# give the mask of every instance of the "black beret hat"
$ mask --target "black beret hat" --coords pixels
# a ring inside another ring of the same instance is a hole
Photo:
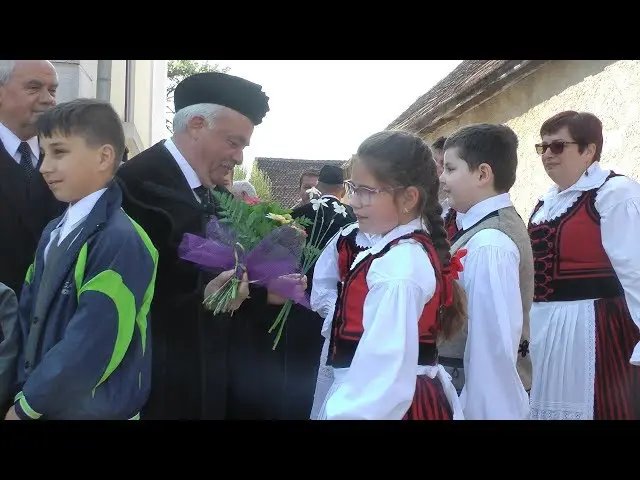
[[[177,85],[174,94],[174,103],[176,112],[187,106],[203,103],[208,103],[221,105],[237,111],[251,120],[254,125],[259,125],[269,110],[268,102],[269,98],[264,93],[261,86],[239,77],[217,72],[205,72],[192,75],[186,78]]]
[[[342,168],[337,166],[329,165],[324,165],[320,171],[318,181],[325,184],[330,185],[340,185],[344,183],[344,174]]]

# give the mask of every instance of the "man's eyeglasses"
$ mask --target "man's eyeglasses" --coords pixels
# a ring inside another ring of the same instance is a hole
[[[345,181],[344,183],[347,196],[350,198],[356,196],[362,206],[370,206],[374,196],[380,193],[387,192],[391,192],[398,189],[403,187],[391,188],[377,189],[365,186],[357,186],[350,181]]]
[[[535,145],[536,151],[539,155],[543,155],[548,148],[552,154],[557,155],[561,154],[564,150],[566,145],[571,144],[578,144],[577,142],[565,141],[553,141],[549,143],[541,143]]]

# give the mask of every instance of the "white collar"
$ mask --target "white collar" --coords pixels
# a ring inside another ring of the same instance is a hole
[[[374,255],[378,253],[391,242],[405,235],[417,230],[429,231],[427,227],[424,223],[421,218],[417,218],[407,223],[396,227],[385,235],[377,235],[365,234],[359,231],[355,242],[361,247],[365,247],[360,243],[368,243],[368,248],[358,253],[351,266],[351,270],[369,254]],[[353,227],[348,230],[353,230]]]
[[[15,157],[19,147],[22,142],[10,129],[0,122],[0,140],[10,156]],[[26,141],[30,147],[32,152],[37,160],[40,156],[40,149],[37,135]]]
[[[356,245],[361,248],[369,248],[375,243],[376,239],[382,238],[380,235],[374,234],[365,233],[359,230],[359,226],[358,222],[354,222],[344,227],[341,232],[341,236],[348,236],[354,229],[358,229],[356,234],[355,241]]]
[[[172,139],[167,139],[164,143],[165,148],[169,151],[175,160],[192,190],[201,186],[202,184],[196,172],[176,146]]]
[[[102,189],[94,192],[81,199],[68,207],[61,221],[59,222],[58,227],[64,224],[65,230],[70,231],[82,220],[87,217],[97,202],[107,189],[106,187]]]
[[[540,197],[540,200],[544,201],[552,199],[558,196],[563,195],[567,192],[577,191],[582,192],[601,187],[604,183],[610,174],[610,170],[602,169],[599,161],[593,163],[579,179],[570,187],[560,192],[558,186],[554,184],[550,188],[545,194]]]
[[[456,224],[459,229],[467,229],[473,226],[489,214],[497,210],[508,207],[513,206],[509,193],[502,193],[486,199],[474,205],[465,214],[458,213],[456,217]]]
[[[338,202],[340,201],[336,196],[329,194],[322,194],[320,198],[329,198],[337,200]]]

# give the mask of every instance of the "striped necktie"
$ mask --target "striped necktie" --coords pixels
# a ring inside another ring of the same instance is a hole
[[[32,159],[32,152],[30,147],[27,142],[21,142],[21,143],[18,149],[21,155],[20,165],[25,171],[29,179],[35,170]]]

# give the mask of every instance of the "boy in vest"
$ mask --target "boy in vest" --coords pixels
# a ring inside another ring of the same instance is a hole
[[[463,248],[468,252],[462,259],[464,269],[459,280],[467,295],[469,318],[467,328],[456,338],[439,347],[440,363],[446,367],[459,391],[465,419],[527,419],[529,414],[529,399],[526,391],[530,386],[531,366],[528,351],[529,313],[533,297],[533,257],[526,226],[514,208],[508,193],[516,179],[518,139],[514,132],[505,125],[479,124],[465,127],[448,137],[445,143],[444,170],[440,178],[452,206],[458,213],[456,221],[458,230],[451,240],[451,254]]]
[[[92,99],[79,99],[56,106],[42,115],[36,122],[45,156],[40,171],[57,199],[70,204],[65,213],[48,224],[38,244],[34,262],[28,270],[19,306],[22,339],[19,353],[17,378],[19,391],[5,419],[98,419],[115,420],[136,419],[149,394],[151,357],[148,326],[148,312],[153,295],[158,253],[144,231],[127,216],[121,207],[121,192],[113,177],[125,151],[125,138],[119,116],[108,103]]]

